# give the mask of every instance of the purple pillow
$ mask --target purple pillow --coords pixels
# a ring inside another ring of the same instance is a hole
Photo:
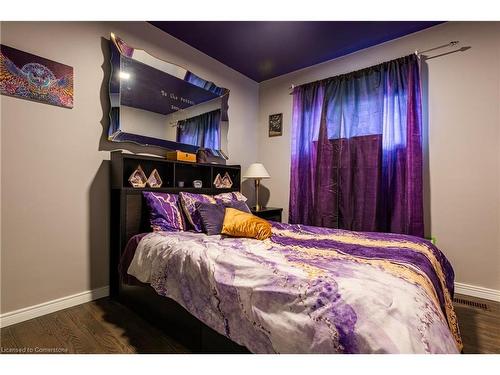
[[[248,207],[245,202],[237,201],[226,203],[218,203],[214,204],[210,203],[196,202],[196,209],[200,216],[202,220],[203,227],[205,231],[208,235],[213,235],[220,234],[222,229],[225,213],[226,207],[230,207],[245,212],[250,213],[250,209]]]
[[[242,193],[238,192],[229,192],[227,193],[222,193],[214,196],[214,199],[219,203],[225,203],[229,202],[238,201],[246,202],[248,200],[247,199]]]
[[[184,192],[180,192],[179,194],[181,206],[189,222],[193,226],[194,231],[198,232],[202,232],[202,224],[201,217],[195,206],[196,202],[208,203],[215,204],[216,202],[214,198],[209,195],[190,193]]]
[[[185,230],[186,227],[179,203],[179,197],[177,194],[173,194],[154,192],[143,192],[143,195],[147,203],[150,215],[150,223],[153,231],[180,231]]]

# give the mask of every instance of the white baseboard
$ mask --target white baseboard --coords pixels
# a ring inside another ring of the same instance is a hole
[[[104,297],[109,296],[109,286],[103,287],[75,294],[36,305],[5,313],[0,315],[0,327],[4,327],[51,313]]]
[[[477,286],[463,283],[458,283],[458,281],[455,285],[455,293],[460,294],[466,295],[474,297],[481,298],[498,302],[500,302],[500,290],[491,289]]]

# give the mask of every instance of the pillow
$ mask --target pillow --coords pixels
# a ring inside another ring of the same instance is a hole
[[[226,208],[221,234],[224,234],[237,237],[247,237],[262,240],[269,238],[272,234],[271,229],[271,224],[267,221],[249,213],[242,212],[233,208]]]
[[[247,199],[241,192],[235,191],[237,192],[232,192],[233,197],[237,200],[240,201],[246,202],[247,200]]]
[[[226,203],[224,204],[220,203],[214,204],[210,203],[196,202],[195,206],[201,217],[204,230],[209,235],[216,235],[221,233],[224,218],[225,214],[225,208],[230,207],[244,212],[251,213],[248,207],[244,202],[236,201]]]
[[[238,192],[230,192],[226,193],[222,193],[214,196],[214,199],[218,202],[223,202],[225,203],[235,201],[241,201],[246,203],[247,199],[242,193]]]
[[[153,231],[180,231],[185,230],[186,226],[184,220],[179,204],[179,197],[177,194],[173,194],[154,192],[143,192],[143,195],[147,203],[150,215],[150,223]]]
[[[181,206],[189,222],[193,226],[194,231],[198,232],[202,232],[202,224],[201,217],[195,206],[196,202],[211,203],[213,204],[216,203],[215,199],[211,196],[202,194],[198,194],[185,192],[180,192],[179,194]]]
[[[229,203],[225,203],[224,205],[227,209],[227,207],[236,209],[247,213],[251,213],[251,211],[247,204],[243,201],[242,201],[236,200],[238,201],[233,201]]]

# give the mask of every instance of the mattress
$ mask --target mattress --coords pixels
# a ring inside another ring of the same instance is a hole
[[[393,234],[355,232],[307,226],[273,223],[273,237],[263,241],[253,239],[224,237],[188,232],[157,232],[141,235],[125,256],[132,259],[126,273],[144,284],[150,284],[159,295],[171,298],[208,326],[254,353],[460,353],[462,345],[456,317],[452,304],[454,275],[452,267],[442,252],[428,241],[416,237]]]

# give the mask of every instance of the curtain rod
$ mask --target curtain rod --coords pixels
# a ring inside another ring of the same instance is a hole
[[[428,49],[423,51],[415,50],[415,55],[420,58],[420,57],[423,53],[433,51],[439,49],[448,47],[452,47],[460,43],[458,42],[460,41],[450,41],[452,42]]]
[[[414,51],[414,54],[420,59],[422,54],[428,52],[443,48],[456,46],[456,45],[460,43],[459,41],[451,41],[451,42],[435,47],[425,50],[421,51],[417,50]],[[290,93],[288,94],[292,95],[294,90],[296,86],[295,84],[291,84],[291,86],[289,87]]]

